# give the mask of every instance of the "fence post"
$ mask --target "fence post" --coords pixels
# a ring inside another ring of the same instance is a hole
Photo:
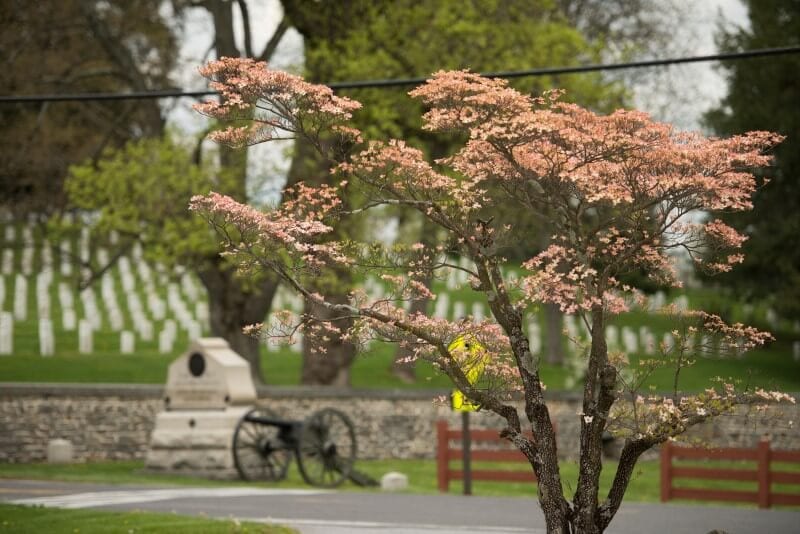
[[[762,438],[758,445],[758,508],[770,508],[770,503],[771,482],[770,477],[770,441],[766,438]]]
[[[668,502],[671,498],[672,476],[671,474],[672,454],[672,447],[671,442],[668,440],[662,443],[660,453],[660,498],[661,502]]]
[[[439,491],[444,493],[448,492],[449,486],[449,480],[448,476],[449,466],[449,451],[448,428],[447,422],[440,419],[437,423],[437,473],[438,487]]]

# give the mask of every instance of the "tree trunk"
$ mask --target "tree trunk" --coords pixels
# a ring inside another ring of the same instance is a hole
[[[356,354],[355,346],[335,335],[329,335],[330,341],[325,342],[315,338],[303,337],[303,357],[301,383],[309,385],[330,385],[344,387],[350,387],[350,369]],[[333,314],[327,309],[305,300],[305,313],[318,319],[327,320],[335,319]],[[326,299],[334,304],[346,303],[349,298],[345,295],[333,295],[327,294]],[[351,325],[353,320],[332,320],[333,325],[345,332]]]
[[[604,313],[601,306],[596,306],[592,311],[592,334],[591,349],[584,387],[583,412],[581,419],[579,475],[574,502],[575,510],[575,532],[590,534],[598,534],[602,532],[600,515],[598,513],[598,494],[600,475],[602,468],[602,434],[605,427],[609,411],[613,403],[617,377],[615,368],[608,364]]]
[[[562,366],[564,362],[563,329],[563,314],[557,304],[549,303],[545,303],[543,306],[545,314],[546,337],[545,342],[545,359],[547,363]]]
[[[243,328],[248,325],[263,322],[271,306],[278,284],[273,278],[267,278],[252,288],[242,285],[232,270],[216,266],[197,273],[208,292],[210,323],[212,335],[222,337],[227,340],[233,350],[245,359],[250,365],[251,376],[256,384],[264,384],[260,358],[260,343],[258,338],[243,334]]]

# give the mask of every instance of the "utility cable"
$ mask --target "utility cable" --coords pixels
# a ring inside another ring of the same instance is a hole
[[[729,61],[763,57],[796,54],[800,53],[800,46],[791,46],[707,55],[637,61],[620,63],[530,69],[526,70],[489,72],[480,75],[490,78],[498,78],[513,79],[517,78],[567,74],[577,74],[591,72],[658,67],[671,65],[715,61]],[[189,97],[195,98],[219,94],[212,90],[189,91],[178,89],[162,90],[116,93],[85,93],[63,94],[21,95],[0,96],[0,104],[38,103],[49,102],[133,100]],[[421,85],[428,78],[414,78],[386,79],[334,82],[324,84],[335,90],[371,88],[386,88]]]

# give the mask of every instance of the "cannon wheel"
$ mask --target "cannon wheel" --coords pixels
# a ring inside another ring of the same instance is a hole
[[[309,484],[322,487],[331,487],[338,486],[350,476],[356,455],[356,441],[353,423],[344,413],[334,409],[326,408],[314,413],[304,421],[297,451],[298,465],[303,479]]]
[[[285,479],[291,458],[291,451],[286,449],[279,437],[279,427],[264,424],[253,420],[253,418],[262,417],[277,419],[276,414],[270,410],[262,408],[254,408],[246,413],[238,423],[235,430],[233,441],[233,454],[235,467],[239,475],[243,480],[261,481],[277,481]]]

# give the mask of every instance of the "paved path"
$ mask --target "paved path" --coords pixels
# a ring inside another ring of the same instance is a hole
[[[544,520],[533,499],[513,498],[466,497],[455,495],[423,495],[339,492],[310,489],[272,489],[243,486],[207,488],[97,485],[46,481],[0,480],[0,501],[68,508],[103,508],[113,510],[137,509],[158,512],[170,512],[286,524],[296,528],[303,534],[511,534],[544,534]],[[729,534],[792,533],[800,532],[800,512],[747,508],[644,504],[628,504],[623,506],[608,532],[614,534],[666,533],[673,534],[704,534],[713,529],[726,530]]]

